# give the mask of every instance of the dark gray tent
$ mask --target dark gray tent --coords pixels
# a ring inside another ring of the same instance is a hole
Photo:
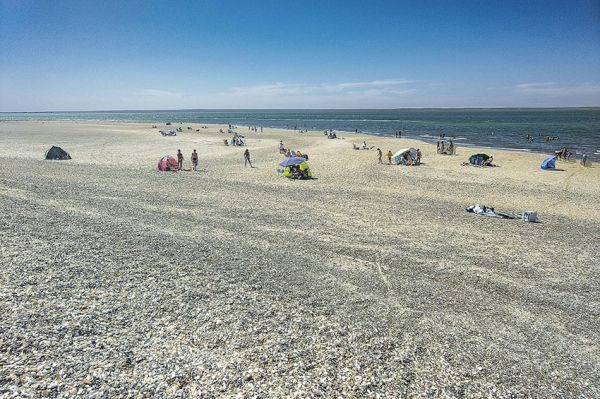
[[[71,159],[70,155],[65,151],[61,148],[56,146],[52,146],[45,154],[45,159],[48,160],[66,160]]]
[[[485,161],[487,161],[490,157],[490,156],[486,154],[480,153],[481,154],[476,154],[472,155],[469,159],[469,162],[474,165],[478,165],[480,166],[484,165]]]

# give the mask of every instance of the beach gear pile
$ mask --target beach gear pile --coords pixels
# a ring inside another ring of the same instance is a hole
[[[177,136],[176,132],[173,130],[166,131],[164,130],[159,130],[160,134],[165,137],[168,136]]]
[[[287,158],[279,164],[283,169],[278,170],[282,175],[291,179],[309,179],[313,176],[309,166],[306,161],[305,157],[291,157]]]
[[[416,164],[416,154],[417,152],[415,148],[406,148],[400,150],[395,153],[392,157],[393,162],[398,165],[403,165],[407,166]]]
[[[66,151],[61,148],[56,146],[52,146],[49,150],[46,151],[45,155],[45,159],[48,160],[70,160],[71,156]]]
[[[177,160],[173,157],[169,155],[166,155],[162,157],[158,163],[158,170],[161,171],[178,171],[178,165]]]
[[[468,213],[473,213],[482,216],[493,217],[497,218],[510,219],[515,219],[522,220],[530,222],[539,222],[537,212],[533,211],[525,211],[520,213],[506,212],[502,211],[498,211],[491,207],[484,205],[476,204],[466,207],[465,210]]]

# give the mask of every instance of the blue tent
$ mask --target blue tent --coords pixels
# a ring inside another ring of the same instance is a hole
[[[546,158],[541,164],[541,169],[546,170],[555,169],[556,167],[556,157],[554,156],[553,156]]]

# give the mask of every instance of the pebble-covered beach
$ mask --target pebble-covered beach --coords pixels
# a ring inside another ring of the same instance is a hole
[[[459,166],[475,150],[459,148],[456,156],[437,155],[432,145],[400,139],[340,133],[340,139],[329,140],[320,132],[299,133],[266,129],[262,133],[239,129],[246,139],[255,168],[244,167],[241,147],[224,146],[226,126],[181,125],[184,131],[175,137],[163,137],[148,124],[73,122],[1,122],[0,133],[0,397],[87,397],[91,398],[192,397],[287,398],[291,397],[558,398],[591,398],[600,397],[600,252],[600,167],[585,168],[576,162],[559,162],[560,171],[546,173],[538,168],[544,155],[493,151],[496,169]],[[277,174],[279,140],[307,154],[316,180],[289,180]],[[463,208],[477,202],[510,211],[536,210],[542,223],[488,218],[466,213]],[[420,146],[425,164],[418,167],[378,165],[375,147],[394,150]],[[192,167],[188,158],[194,148],[201,154],[199,172],[162,173],[155,168],[162,155],[184,152],[184,168]],[[57,144],[73,156],[70,161],[44,161],[44,151]],[[373,150],[354,151],[351,145],[365,140]]]

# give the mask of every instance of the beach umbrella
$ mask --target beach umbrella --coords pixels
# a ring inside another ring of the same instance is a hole
[[[165,155],[167,156],[162,157],[159,162],[158,165],[158,170],[163,171],[177,171],[178,167],[178,165],[177,160],[173,157],[169,155]]]
[[[291,158],[287,158],[279,164],[280,166],[285,167],[289,166],[298,165],[306,161],[306,159],[302,157],[289,157]]]
[[[555,169],[556,167],[556,157],[554,156],[552,156],[545,159],[540,166],[541,169],[546,170]]]
[[[407,148],[399,150],[393,155],[392,159],[396,164],[400,164],[405,153],[410,152],[411,157],[414,159],[416,158],[416,149],[412,148]]]

